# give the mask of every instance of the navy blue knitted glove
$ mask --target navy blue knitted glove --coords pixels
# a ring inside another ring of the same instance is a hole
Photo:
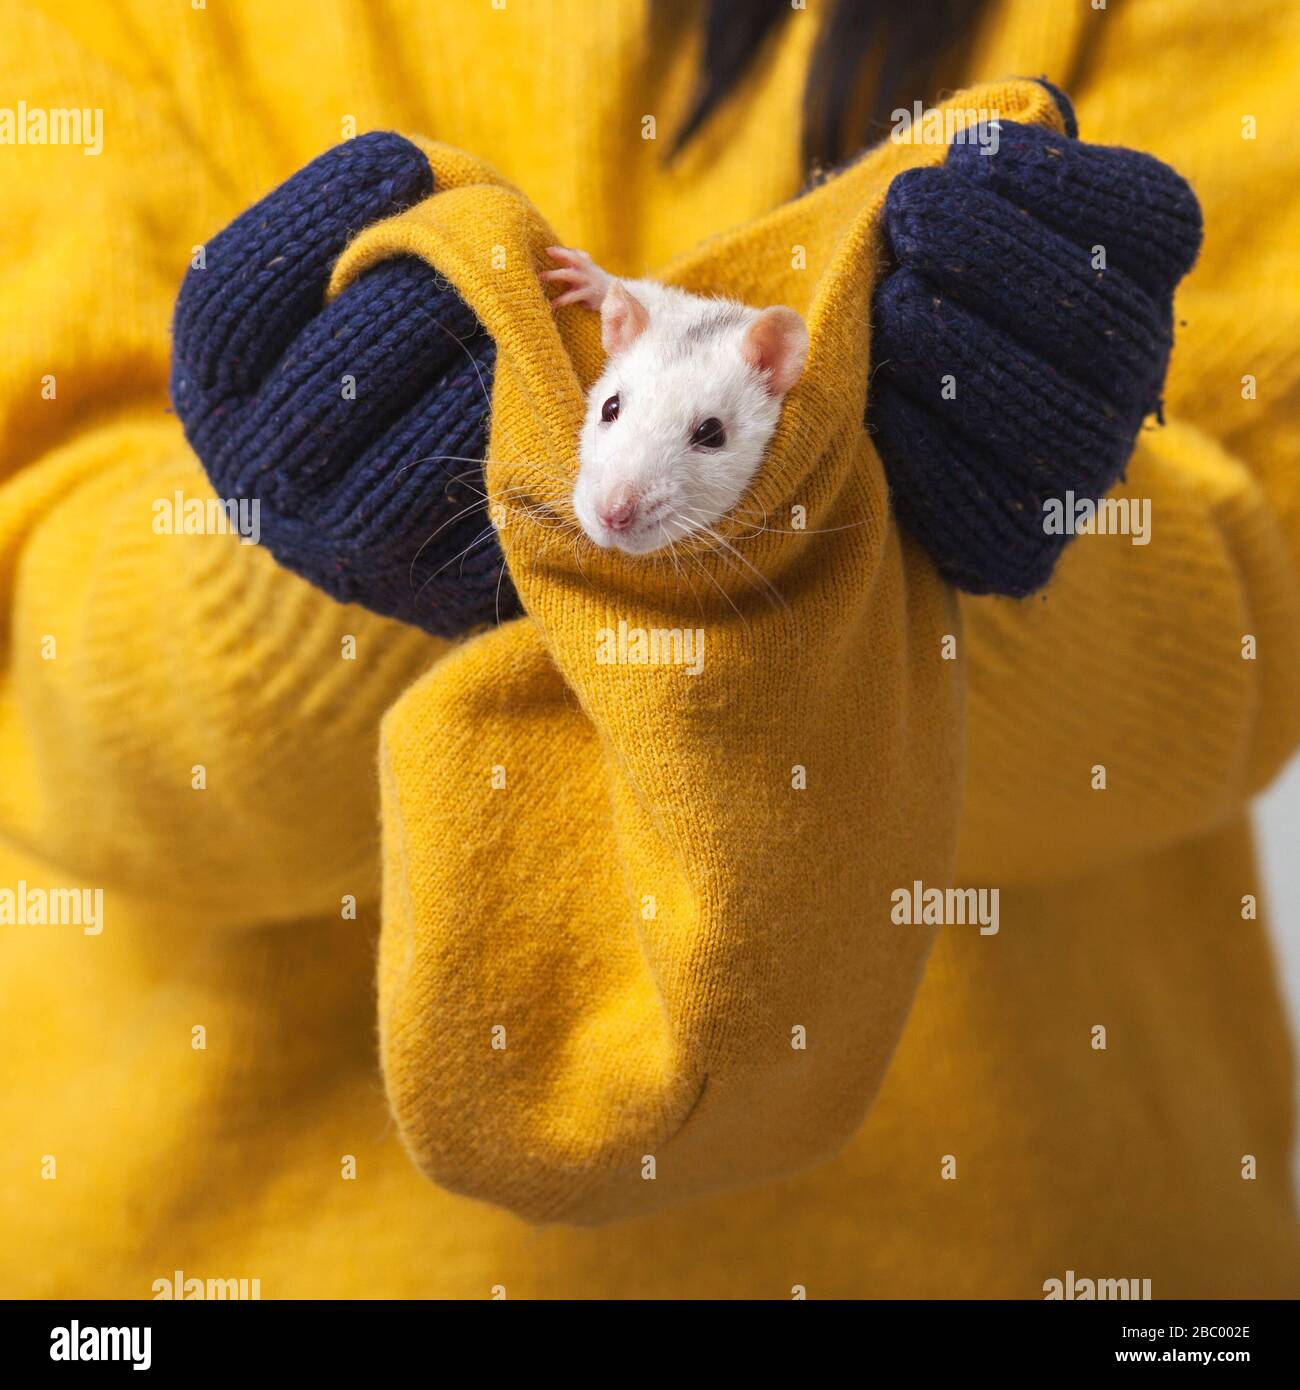
[[[1140,152],[1080,144],[1066,100],[1057,94],[1071,134],[1002,122],[997,153],[985,155],[977,142],[951,146],[944,166],[902,173],[889,187],[884,212],[884,235],[894,265],[877,286],[874,302],[873,369],[867,418],[885,467],[898,520],[923,544],[946,579],[967,592],[1024,596],[1045,584],[1069,535],[1046,534],[1043,502],[1072,491],[1076,498],[1098,499],[1122,476],[1143,419],[1158,408],[1172,341],[1172,299],[1177,284],[1195,260],[1201,237],[1200,207],[1187,183],[1169,167]],[[1096,247],[1104,248],[1105,269],[1093,266]]]
[[[324,297],[332,265],[349,241],[365,227],[431,195],[433,175],[422,151],[395,133],[376,133],[356,138],[322,155],[233,222],[206,246],[206,268],[188,271],[175,308],[171,394],[191,444],[221,498],[259,500],[262,539],[280,562],[335,596],[448,637],[521,611],[484,505],[483,462],[495,355],[494,344],[456,292],[416,257],[391,260],[367,272],[326,307]]]

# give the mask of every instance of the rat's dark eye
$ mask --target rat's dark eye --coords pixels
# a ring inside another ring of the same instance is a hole
[[[620,396],[616,394],[607,399],[602,406],[601,418],[602,422],[612,422],[618,418],[620,406]]]
[[[726,443],[726,436],[725,429],[721,421],[715,417],[709,417],[698,425],[691,436],[691,445],[695,447],[713,449],[720,448]]]

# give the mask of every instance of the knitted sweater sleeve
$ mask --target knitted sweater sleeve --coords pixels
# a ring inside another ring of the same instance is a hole
[[[340,292],[387,257],[422,255],[459,289],[498,345],[487,491],[502,506],[501,541],[527,616],[468,642],[404,694],[386,717],[380,738],[385,880],[379,983],[381,1056],[392,1110],[412,1157],[436,1182],[536,1219],[590,1223],[644,1212],[711,1190],[791,1172],[831,1153],[853,1133],[882,1082],[933,940],[934,920],[910,913],[912,887],[948,883],[960,805],[961,663],[944,656],[957,629],[956,601],[920,548],[904,543],[890,511],[886,478],[862,421],[879,202],[900,167],[942,157],[942,149],[885,146],[838,178],[693,252],[664,273],[670,284],[788,304],[806,314],[812,338],[806,374],[790,395],[752,497],[752,515],[773,521],[655,567],[613,552],[579,552],[564,525],[565,473],[601,354],[595,316],[547,305],[535,269],[554,234],[527,200],[446,147],[431,150],[439,192],[354,241],[334,272]],[[1033,84],[1005,84],[987,100],[1029,122],[1057,120],[1050,98]],[[799,243],[805,260],[775,250]]]
[[[1254,3],[1225,12],[1136,3],[1097,19],[1090,80],[1075,91],[1080,129],[1089,140],[1138,146],[1167,161],[1189,180],[1203,209],[1205,237],[1198,260],[1175,300],[1175,344],[1164,394],[1164,424],[1149,418],[1113,498],[1147,519],[1146,537],[1116,531],[1080,536],[1065,550],[1050,587],[1024,603],[962,596],[964,643],[969,664],[966,793],[958,871],[965,879],[1005,884],[1085,873],[1177,842],[1236,817],[1300,744],[1300,371],[1300,286],[1291,263],[1300,232],[1294,128],[1300,106],[1284,63],[1240,69],[1219,59],[1247,29],[1260,51],[1287,52],[1300,40],[1300,18],[1292,8]],[[1189,67],[1197,71],[1193,91],[1184,91]]]
[[[26,846],[56,872],[127,890],[195,917],[234,921],[299,918],[375,892],[374,741],[381,711],[442,648],[424,634],[329,598],[233,534],[205,534],[212,490],[167,406],[168,330],[177,285],[204,239],[253,198],[232,180],[220,147],[192,142],[169,94],[131,66],[138,57],[120,11],[80,25],[77,39],[34,6],[6,6],[0,87],[25,94],[27,109],[83,108],[103,119],[101,148],[28,143],[3,148],[6,213],[0,225],[0,268],[6,366],[0,393],[0,785],[0,834]],[[173,46],[179,62],[196,61],[183,36],[203,34],[186,8]]]

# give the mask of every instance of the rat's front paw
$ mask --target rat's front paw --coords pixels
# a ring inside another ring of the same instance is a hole
[[[545,282],[566,284],[570,287],[550,301],[553,309],[568,304],[579,304],[594,311],[600,310],[611,280],[585,251],[555,246],[546,248],[548,255],[561,264],[557,268],[540,272],[540,278]]]
[[[1202,220],[1194,194],[1179,174],[1148,155],[1126,149],[1091,146],[1041,127],[1000,122],[997,142],[955,144],[942,167],[911,170],[892,181],[884,210],[884,236],[896,267],[879,282],[874,300],[873,375],[867,417],[888,474],[898,518],[927,549],[944,577],[964,591],[1024,596],[1045,584],[1068,537],[1044,530],[1044,503],[1072,492],[1076,498],[1098,499],[1121,477],[1144,417],[1157,410],[1172,343],[1172,298],[1199,247]]]

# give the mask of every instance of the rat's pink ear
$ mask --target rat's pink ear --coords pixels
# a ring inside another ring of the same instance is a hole
[[[767,389],[772,396],[783,396],[798,380],[803,370],[809,347],[809,337],[803,318],[793,310],[782,305],[764,309],[752,323],[742,339],[742,356],[766,377]]]
[[[643,304],[631,294],[621,282],[614,281],[606,293],[601,307],[602,327],[602,344],[606,354],[612,356],[630,347],[649,324],[649,313]]]

